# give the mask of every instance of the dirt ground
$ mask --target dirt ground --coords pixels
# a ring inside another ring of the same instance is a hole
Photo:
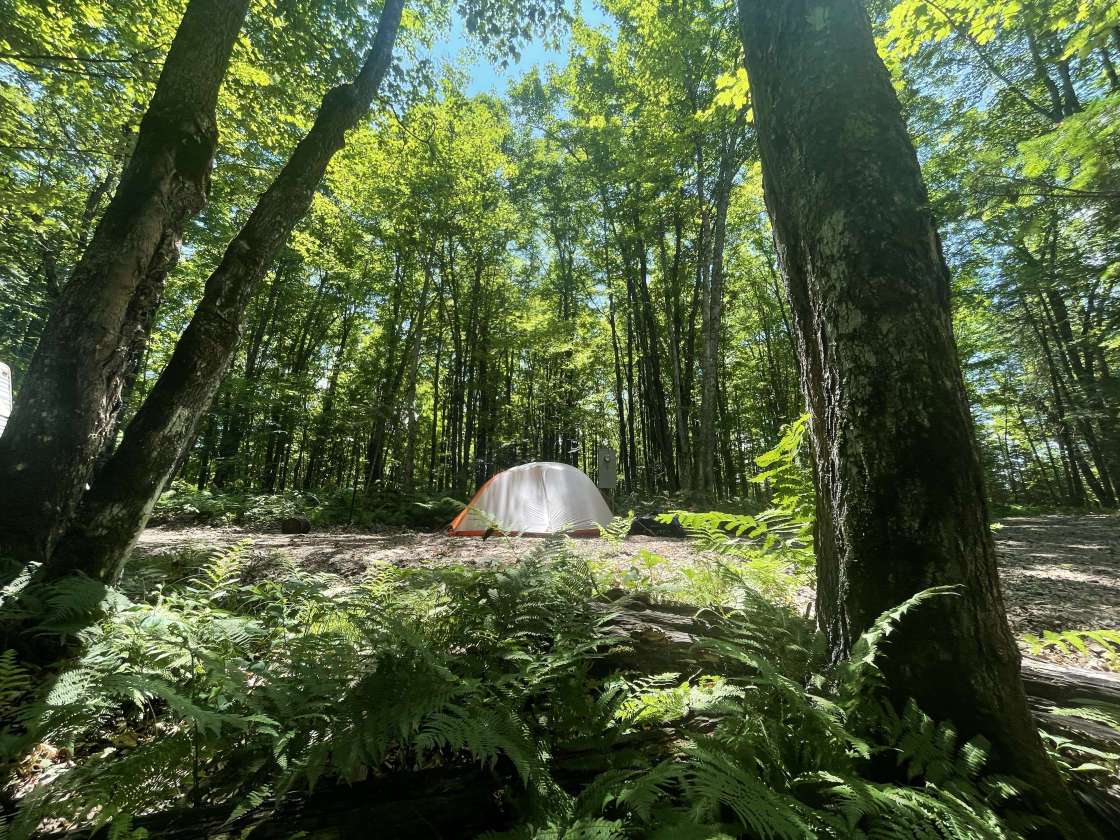
[[[1120,515],[1048,516],[1004,518],[995,532],[1000,570],[1010,623],[1016,635],[1054,630],[1101,628],[1120,630]],[[477,538],[452,537],[445,534],[397,529],[374,532],[321,531],[305,535],[284,535],[277,532],[253,532],[232,528],[160,528],[145,530],[135,551],[140,555],[164,554],[187,548],[227,546],[241,539],[252,539],[254,551],[290,554],[305,570],[335,573],[347,579],[359,579],[371,562],[383,561],[402,566],[451,565],[481,565],[493,559],[515,563],[536,541],[494,537],[484,542]],[[613,547],[604,539],[573,539],[574,550],[625,566],[643,549],[674,563],[687,563],[694,550],[686,540],[634,536]],[[1100,657],[1093,659],[1051,656],[1090,667],[1104,667]]]
[[[399,528],[373,532],[318,531],[304,535],[286,535],[276,532],[251,531],[237,528],[158,528],[147,529],[142,535],[136,550],[139,554],[163,554],[185,547],[227,546],[243,539],[251,539],[255,551],[277,551],[290,555],[307,571],[333,573],[349,579],[359,579],[372,562],[389,562],[398,566],[481,566],[495,560],[513,563],[540,543],[540,539],[492,537],[484,541],[477,537],[453,537],[441,532],[419,532]],[[626,561],[644,549],[672,561],[685,562],[693,552],[687,540],[632,536],[616,546],[597,538],[577,538],[570,541],[576,552]]]
[[[1039,633],[1044,630],[1065,630],[1083,628],[1120,629],[1120,515],[1101,515],[1080,516],[1057,515],[1009,518],[1002,521],[995,534],[1004,594],[1010,621],[1017,632]]]

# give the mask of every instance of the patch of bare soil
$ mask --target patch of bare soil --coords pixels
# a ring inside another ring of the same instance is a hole
[[[494,560],[513,564],[541,543],[539,539],[495,537],[484,540],[478,537],[454,537],[442,532],[421,532],[402,529],[389,529],[373,532],[318,531],[303,535],[287,535],[276,532],[249,531],[237,528],[217,528],[195,527],[184,529],[158,527],[148,529],[142,534],[135,550],[138,556],[167,554],[184,549],[204,549],[230,546],[240,540],[250,539],[255,552],[277,552],[291,556],[305,571],[331,573],[347,579],[360,579],[372,563],[385,562],[402,567],[486,566]],[[573,550],[578,554],[625,561],[644,549],[671,562],[687,562],[694,552],[687,540],[632,536],[617,546],[598,538],[578,538],[571,541]]]
[[[1003,592],[1010,623],[1017,636],[1027,632],[1041,637],[1043,632],[1094,629],[1120,630],[1120,516],[1101,514],[1080,516],[1053,515],[1006,518],[995,532]],[[1050,648],[1039,655],[1053,661],[1095,669],[1109,669],[1107,652],[1098,645],[1090,644],[1091,657]]]
[[[1016,635],[1079,629],[1120,629],[1120,515],[1047,516],[1005,518],[995,533],[1004,596],[1012,629]],[[333,573],[350,580],[361,578],[371,563],[386,562],[405,567],[480,566],[495,560],[514,563],[539,543],[530,539],[455,537],[442,533],[418,532],[401,529],[367,532],[320,531],[304,535],[285,535],[275,532],[251,532],[233,528],[201,528],[177,529],[160,527],[145,530],[136,549],[138,555],[168,554],[187,548],[224,547],[243,539],[252,539],[254,552],[278,552],[292,557],[303,569]],[[688,564],[694,549],[685,540],[635,536],[615,546],[602,539],[574,539],[573,550],[624,565],[643,549],[674,563]],[[1089,659],[1047,651],[1044,657],[1093,668],[1106,668],[1102,650]]]

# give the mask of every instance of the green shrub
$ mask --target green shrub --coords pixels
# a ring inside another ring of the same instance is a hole
[[[208,490],[201,490],[177,480],[157,501],[151,519],[152,524],[238,525],[259,529],[274,528],[287,517],[305,516],[315,525],[323,527],[339,526],[372,527],[388,525],[424,529],[445,527],[464,507],[463,503],[450,497],[423,493],[385,493],[369,495],[349,489],[322,493],[293,491],[271,494],[216,493]]]

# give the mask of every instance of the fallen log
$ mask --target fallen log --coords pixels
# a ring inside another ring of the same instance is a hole
[[[627,641],[627,648],[611,660],[648,673],[671,670],[683,673],[702,660],[693,648],[697,640],[718,630],[718,618],[712,611],[691,605],[652,603],[639,597],[620,597],[616,600],[598,605],[604,613],[612,616],[605,628],[608,636]],[[1025,656],[1020,670],[1027,696],[1040,706],[1078,706],[1079,702],[1120,706],[1120,675],[1061,665]],[[619,594],[619,589],[608,593],[608,597]],[[1120,734],[1113,739],[1120,745]]]
[[[1061,665],[1029,657],[1024,657],[1021,670],[1022,677],[1028,696],[1048,701],[1056,705],[1069,706],[1077,705],[1079,700],[1120,706],[1120,675]]]
[[[700,608],[681,604],[654,604],[643,599],[620,594],[621,590],[607,592],[608,601],[594,603],[594,608],[610,618],[602,628],[607,638],[623,643],[610,653],[605,662],[611,667],[651,674],[688,672],[700,662],[694,646],[698,638],[715,630],[715,624],[705,618],[709,614]]]
[[[1120,753],[1120,733],[1106,724],[1075,715],[1054,713],[1056,709],[1100,705],[1120,706],[1120,675],[1061,665],[1024,656],[1021,669],[1022,678],[1034,715],[1041,728],[1051,733],[1098,750],[1115,754]],[[1074,794],[1101,825],[1110,828],[1115,833],[1120,831],[1120,784],[1114,783],[1105,786],[1088,779],[1075,778],[1071,784]],[[1093,756],[1085,756],[1086,760],[1095,761]]]

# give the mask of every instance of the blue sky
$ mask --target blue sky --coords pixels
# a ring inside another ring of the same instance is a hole
[[[471,41],[459,16],[455,14],[446,40],[433,46],[430,56],[437,66],[446,61],[461,65],[470,74],[470,81],[464,89],[471,95],[482,93],[504,94],[511,83],[517,81],[535,66],[542,67],[552,64],[563,66],[566,62],[566,45],[562,44],[560,50],[549,49],[539,40],[535,40],[525,47],[519,61],[510,63],[504,70],[498,68],[472,48]],[[613,29],[613,22],[598,5],[586,0],[568,0],[568,8],[571,12],[578,3],[583,20],[591,26],[607,25]]]

